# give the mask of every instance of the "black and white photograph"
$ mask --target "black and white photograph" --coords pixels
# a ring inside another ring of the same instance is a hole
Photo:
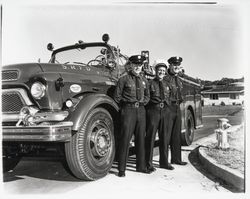
[[[1,162],[1,194],[6,198],[10,197],[43,196],[98,198],[196,198],[200,197],[247,198],[248,192],[247,164],[249,166],[247,125],[249,53],[249,19],[250,4],[247,0],[183,1],[178,0],[170,1],[92,1],[26,0],[18,1],[10,0],[1,2],[1,106],[1,138],[0,151],[2,155]]]

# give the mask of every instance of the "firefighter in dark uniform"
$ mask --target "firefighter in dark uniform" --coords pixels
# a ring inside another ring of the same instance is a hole
[[[181,122],[182,124],[181,116],[180,103],[184,102],[183,101],[183,95],[182,91],[183,87],[180,77],[182,70],[180,66],[182,61],[182,57],[172,57],[168,59],[169,67],[168,72],[169,76],[166,76],[166,80],[170,83],[171,87],[170,98],[170,104],[171,102],[170,109],[169,126],[169,131],[171,131],[171,138],[170,142],[171,156],[171,163],[173,164],[182,165],[186,165],[187,163],[188,162],[183,162],[181,156]]]
[[[170,112],[169,106],[170,104],[169,98],[170,92],[170,86],[168,82],[164,78],[167,72],[167,65],[164,63],[159,63],[155,65],[156,77],[149,82],[150,100],[147,106],[146,116],[147,120],[146,127],[146,164],[149,171],[155,171],[152,162],[154,143],[157,130],[158,130],[159,140],[159,152],[160,157],[159,162],[160,168],[164,168],[169,170],[173,170],[174,168],[168,161],[168,152],[170,140],[171,133],[168,129],[168,124]]]
[[[136,171],[144,173],[151,173],[146,169],[145,160],[145,141],[146,119],[145,109],[144,106],[148,103],[149,99],[148,83],[145,77],[144,78],[141,74],[143,62],[147,59],[143,56],[139,55],[135,55],[130,57],[128,61],[131,66],[131,70],[126,75],[121,77],[118,82],[115,90],[114,99],[119,105],[121,109],[121,133],[119,138],[118,157],[118,171],[119,169],[118,177],[124,177],[125,175],[126,165],[128,157],[130,141],[134,133],[135,137],[136,163]]]

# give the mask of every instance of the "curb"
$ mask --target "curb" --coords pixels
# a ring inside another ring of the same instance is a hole
[[[233,169],[226,167],[227,166],[217,164],[215,160],[209,157],[204,151],[204,146],[203,148],[202,146],[198,148],[198,156],[203,166],[211,173],[215,176],[221,179],[227,183],[234,186],[235,187],[241,191],[244,191],[245,189],[244,175],[237,171]]]

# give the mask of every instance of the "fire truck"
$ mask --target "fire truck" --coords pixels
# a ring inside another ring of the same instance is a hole
[[[50,42],[46,47],[52,52],[49,63],[25,63],[2,66],[2,126],[3,160],[4,171],[8,171],[16,166],[22,157],[29,156],[51,155],[53,149],[66,159],[67,165],[75,177],[84,180],[95,180],[103,177],[109,172],[114,160],[117,144],[116,140],[119,133],[119,107],[112,98],[118,78],[127,72],[126,63],[128,57],[120,52],[119,48],[109,44],[109,34],[104,34],[101,42],[84,42],[80,40],[75,44],[55,49]],[[182,113],[183,144],[190,145],[193,139],[194,130],[201,125],[201,99],[199,83],[187,76],[183,76],[185,99],[181,106]],[[145,63],[145,72],[149,71],[149,64]]]

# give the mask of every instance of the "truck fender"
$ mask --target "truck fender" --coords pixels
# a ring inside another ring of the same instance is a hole
[[[82,121],[84,121],[87,115],[90,111],[96,107],[104,105],[107,105],[112,108],[118,113],[119,109],[119,108],[115,101],[110,97],[104,94],[90,94],[82,99],[77,105],[74,111],[74,112],[71,113],[70,116],[69,120],[73,122],[72,130],[75,131],[76,131],[80,128]]]

